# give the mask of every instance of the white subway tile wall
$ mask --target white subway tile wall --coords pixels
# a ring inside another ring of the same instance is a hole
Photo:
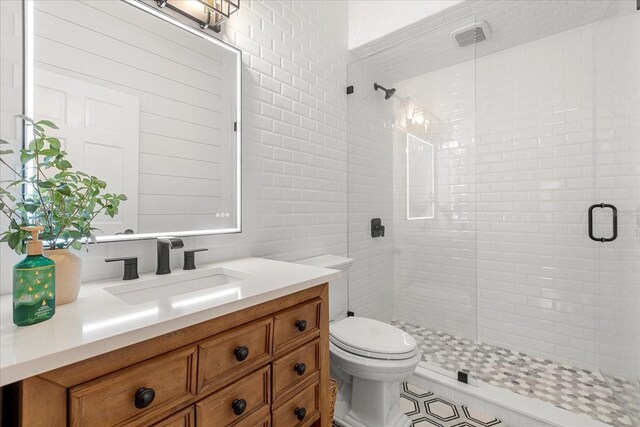
[[[200,255],[201,263],[244,256],[262,256],[284,260],[294,260],[326,253],[347,255],[347,101],[345,92],[347,73],[347,3],[340,1],[268,1],[246,0],[238,13],[223,26],[221,37],[243,51],[243,233],[185,239],[185,247],[208,247],[209,251]],[[83,281],[119,276],[121,267],[103,263],[105,258],[117,255],[139,256],[142,271],[153,271],[155,267],[155,241],[124,243],[102,244],[83,252]],[[16,261],[3,253],[0,274],[0,292],[11,293],[11,264]],[[3,0],[2,68],[6,67],[4,32],[9,30],[4,21],[21,23],[20,8],[13,12],[13,17],[5,17]],[[5,95],[3,79],[2,104],[2,124],[9,122],[14,111],[4,107],[11,101]],[[181,268],[182,256],[181,251],[173,251],[172,259],[173,268]],[[18,93],[21,89],[19,75],[11,82]],[[12,105],[20,112],[21,98],[13,98]],[[3,127],[3,138],[13,140],[12,135],[6,135]],[[14,36],[20,40],[19,27]]]

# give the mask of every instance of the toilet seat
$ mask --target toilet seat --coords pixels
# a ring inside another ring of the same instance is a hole
[[[330,325],[330,342],[340,349],[349,353],[368,358],[386,360],[403,360],[410,359],[418,353],[417,343],[411,335],[389,324],[372,319],[357,317],[348,317]]]

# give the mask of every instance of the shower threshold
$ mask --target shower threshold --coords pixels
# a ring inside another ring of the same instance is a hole
[[[427,385],[433,389],[433,381],[442,385],[447,384],[467,393],[493,394],[497,398],[505,396],[509,402],[519,402],[532,409],[536,407],[533,418],[540,420],[542,407],[530,400],[535,399],[565,411],[546,411],[551,415],[569,411],[575,414],[585,415],[597,422],[592,425],[634,426],[631,416],[640,421],[640,391],[637,383],[619,378],[605,377],[598,372],[580,368],[481,343],[400,321],[391,321],[394,325],[408,332],[416,339],[423,354],[423,359],[417,373],[424,378],[429,377],[431,382]],[[452,378],[458,370],[468,370],[474,386],[460,383]],[[551,422],[547,425],[579,426],[579,424],[555,424]],[[518,399],[508,399],[514,393]],[[510,403],[499,405],[508,408]],[[503,420],[509,422],[508,418],[502,415]]]

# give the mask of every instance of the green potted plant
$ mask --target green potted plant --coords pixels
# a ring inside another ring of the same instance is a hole
[[[44,255],[56,262],[56,306],[77,300],[81,277],[81,262],[78,256],[70,252],[69,248],[80,249],[83,243],[95,242],[95,230],[90,224],[98,215],[103,214],[113,217],[117,214],[120,202],[127,199],[125,195],[106,192],[106,183],[98,178],[82,172],[72,170],[72,164],[65,158],[67,153],[61,149],[60,139],[46,135],[46,128],[59,129],[53,122],[46,120],[35,121],[26,116],[20,116],[34,137],[20,153],[21,168],[16,169],[6,161],[6,155],[13,153],[11,149],[0,149],[0,163],[15,174],[16,180],[0,181],[0,210],[9,220],[9,228],[0,234],[0,242],[5,242],[19,254],[25,253],[26,247],[25,241],[29,234],[20,227],[31,225],[39,225],[45,228],[40,238],[48,245]],[[7,145],[8,141],[0,140],[0,144]]]

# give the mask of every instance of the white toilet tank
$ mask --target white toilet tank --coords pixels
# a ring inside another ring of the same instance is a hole
[[[341,276],[337,279],[335,279],[329,283],[329,294],[330,316],[330,321],[339,320],[347,317],[348,291],[348,282],[349,270],[355,260],[349,258],[327,254],[320,256],[296,261],[296,263],[338,270],[342,272]]]

